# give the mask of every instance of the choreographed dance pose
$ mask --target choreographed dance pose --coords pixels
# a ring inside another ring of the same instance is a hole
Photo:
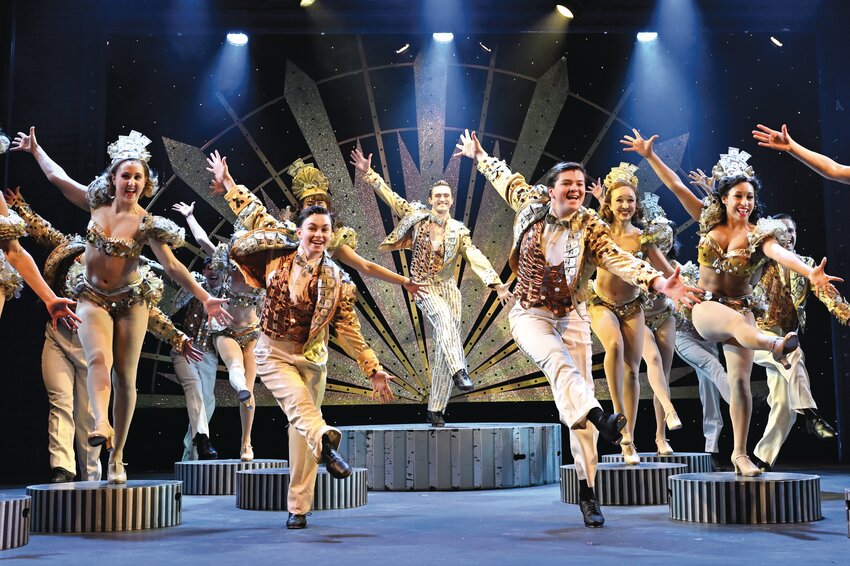
[[[561,421],[569,428],[571,449],[580,483],[580,506],[586,527],[602,527],[604,519],[593,489],[597,460],[596,442],[597,430],[608,440],[616,444],[623,440],[620,432],[626,425],[625,415],[605,413],[595,398],[592,378],[586,360],[582,371],[575,366],[585,360],[590,341],[588,325],[576,324],[587,299],[588,282],[597,265],[646,291],[659,292],[688,305],[697,300],[693,292],[699,290],[684,285],[675,270],[672,277],[666,279],[651,266],[619,248],[612,239],[608,227],[595,212],[584,208],[586,174],[581,164],[571,162],[559,163],[548,172],[546,188],[530,186],[520,174],[512,173],[504,162],[487,155],[474,133],[464,132],[457,147],[459,153],[476,161],[478,170],[516,212],[510,264],[517,276],[516,300],[509,314],[511,333],[519,348],[540,367],[550,383]]]
[[[190,205],[180,202],[172,208],[184,216],[192,234],[199,246],[212,260],[212,267],[224,280],[222,294],[228,301],[228,311],[234,319],[227,327],[212,323],[211,337],[218,353],[228,370],[229,383],[237,393],[240,404],[239,408],[241,427],[240,457],[242,461],[252,461],[254,456],[251,438],[255,403],[253,393],[256,374],[254,347],[259,337],[259,315],[265,296],[264,290],[249,286],[236,266],[229,258],[230,244],[221,243],[215,246],[193,215],[194,203]]]
[[[625,414],[628,421],[620,444],[625,464],[638,465],[640,460],[633,443],[640,393],[639,373],[640,361],[646,351],[653,353],[647,355],[647,374],[651,387],[664,408],[665,421],[671,430],[679,429],[682,425],[670,400],[667,379],[655,341],[645,345],[645,325],[644,307],[650,300],[640,289],[599,266],[590,291],[588,306],[592,328],[605,349],[604,366],[614,411]],[[643,209],[638,200],[636,166],[622,162],[618,167],[613,167],[604,180],[604,188],[596,183],[592,189],[601,203],[599,216],[609,224],[611,238],[620,247],[669,275],[674,271],[659,248],[671,245],[673,232],[665,222],[659,222],[640,228],[633,224],[633,219],[643,225]],[[666,449],[659,444],[659,451]]]
[[[48,449],[53,483],[73,481],[75,474],[75,446],[81,480],[96,481],[101,480],[100,446],[88,446],[87,437],[94,427],[94,415],[91,409],[86,385],[87,367],[83,349],[77,333],[61,325],[54,328],[48,323],[45,332],[45,340],[42,353],[42,373],[50,407],[48,419]],[[26,231],[38,244],[51,250],[45,264],[45,279],[52,288],[60,293],[69,291],[66,287],[68,270],[79,270],[86,242],[79,236],[68,236],[55,229],[51,223],[32,210],[17,188],[15,192],[7,189],[4,193],[8,203],[26,223]],[[189,359],[200,359],[200,353],[192,347],[192,340],[176,328],[171,321],[158,307],[151,305],[147,329],[156,337],[169,343]],[[142,276],[151,279],[151,287],[163,285],[146,264],[139,269]]]
[[[753,136],[758,142],[758,146],[767,147],[779,151],[785,151],[825,178],[846,184],[850,184],[850,166],[840,164],[826,156],[806,148],[791,138],[786,125],[782,124],[780,132],[758,123],[757,129],[752,131]]]
[[[799,414],[805,415],[807,431],[819,439],[826,440],[834,438],[837,432],[819,415],[811,390],[803,350],[799,348],[788,355],[790,369],[784,366],[762,351],[756,351],[754,362],[766,368],[769,393],[767,401],[770,407],[770,411],[766,428],[754,451],[757,465],[765,471],[770,471]],[[780,336],[791,330],[804,331],[806,322],[805,309],[808,296],[812,292],[842,324],[847,325],[850,320],[850,304],[831,286],[812,287],[809,280],[773,261],[766,266],[754,292],[756,298],[767,305],[765,312],[757,317],[757,324],[766,334]],[[796,224],[789,215],[779,214],[772,217],[784,223],[788,232],[785,248],[794,253],[797,236]],[[816,264],[811,257],[799,256],[804,263],[812,267]]]
[[[326,248],[333,235],[332,218],[325,207],[313,206],[302,211],[298,218],[296,234],[299,243],[292,242],[290,232],[274,228],[264,228],[248,232],[235,240],[230,253],[249,284],[266,290],[267,294],[260,321],[261,334],[255,350],[259,377],[274,396],[289,420],[289,439],[290,483],[287,500],[288,518],[286,528],[297,529],[307,527],[306,514],[311,510],[318,463],[323,462],[333,477],[342,478],[350,475],[351,469],[336,450],[341,438],[340,432],[326,423],[320,409],[326,385],[329,326],[334,325],[338,342],[346,344],[346,351],[355,352],[358,365],[371,382],[373,395],[386,402],[394,397],[387,383],[391,377],[382,368],[375,354],[363,339],[355,309],[356,289],[346,273],[327,256]],[[250,203],[229,191],[226,197],[237,210]],[[266,220],[274,224],[275,219],[270,217]]]
[[[766,350],[783,365],[790,365],[786,356],[799,346],[797,334],[791,331],[783,337],[765,334],[755,324],[751,280],[769,258],[808,278],[817,287],[840,279],[824,274],[825,259],[816,268],[811,268],[780,244],[787,239],[787,231],[781,221],[761,219],[754,226],[750,221],[756,209],[756,194],[759,184],[745,160],[750,156],[731,147],[712,171],[719,180],[711,197],[701,200],[685,186],[676,174],[652,151],[656,135],[644,140],[636,129],[633,136],[625,136],[621,143],[627,146],[624,151],[633,151],[645,158],[664,184],[675,194],[691,217],[699,222],[698,261],[700,265],[699,285],[705,291],[704,300],[692,309],[692,319],[695,329],[705,340],[723,343],[731,389],[730,411],[734,434],[733,464],[737,473],[747,476],[761,475],[761,470],[747,457],[746,444],[752,406],[750,391],[750,376],[755,350]]]
[[[146,149],[149,139],[134,131],[128,136],[122,136],[108,147],[111,163],[105,173],[86,186],[75,181],[36,144],[35,129],[31,127],[29,135],[19,132],[13,149],[31,153],[47,177],[72,203],[91,212],[83,258],[85,269],[78,274],[69,273],[69,285],[78,301],[77,313],[82,321],[78,331],[88,366],[87,385],[96,423],[88,438],[90,445],[106,445],[111,449],[106,477],[110,483],[125,483],[127,478],[123,461],[123,454],[136,402],[136,374],[148,318],[149,306],[158,302],[160,293],[139,272],[139,257],[145,244],[149,245],[167,274],[203,302],[208,315],[229,323],[230,318],[223,305],[227,300],[214,298],[201,287],[171,252],[169,246],[177,247],[183,244],[183,231],[170,221],[147,213],[137,202],[141,196],[151,196],[158,186],[148,165],[150,155]],[[109,424],[108,411],[109,399],[113,393],[113,429]],[[111,371],[115,373],[114,392],[110,376]]]
[[[454,277],[454,267],[459,257],[463,256],[484,285],[496,291],[503,305],[510,301],[510,293],[488,260],[472,242],[469,229],[449,215],[453,201],[452,190],[445,181],[438,181],[429,191],[430,210],[418,202],[411,203],[392,191],[380,175],[371,169],[371,154],[366,158],[358,148],[351,152],[351,162],[377,194],[400,219],[395,229],[381,244],[379,249],[389,251],[408,249],[412,251],[411,273],[415,280],[430,283],[428,296],[416,297],[416,302],[434,332],[430,341],[431,389],[426,418],[433,428],[445,426],[445,414],[453,383],[462,392],[472,391],[475,387],[468,375],[466,359],[460,334],[461,295]]]

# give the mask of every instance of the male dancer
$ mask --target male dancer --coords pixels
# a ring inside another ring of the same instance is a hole
[[[351,468],[337,451],[341,437],[340,431],[325,422],[320,409],[327,377],[329,326],[335,326],[337,339],[347,351],[354,352],[360,369],[371,381],[373,395],[386,402],[394,397],[387,383],[392,377],[383,370],[374,352],[363,339],[355,309],[356,289],[347,274],[332,261],[325,251],[333,235],[333,223],[329,210],[319,205],[302,210],[296,223],[297,243],[292,242],[291,231],[273,227],[253,230],[237,238],[231,246],[231,255],[250,286],[266,289],[267,293],[260,321],[261,334],[255,349],[258,375],[277,401],[289,420],[289,442],[290,482],[287,504],[289,515],[286,525],[290,530],[307,527],[306,514],[311,510],[318,463],[323,462],[331,476],[343,479],[351,474]],[[226,162],[216,152],[210,160],[210,169],[227,190],[225,198],[236,214],[251,203],[246,187],[235,184],[228,171]],[[279,221],[266,214],[265,226],[276,226]]]
[[[828,440],[836,437],[836,431],[819,415],[816,404],[811,394],[810,383],[803,352],[799,348],[787,356],[790,365],[787,369],[767,352],[757,351],[753,362],[766,368],[769,391],[768,400],[770,411],[765,432],[755,449],[755,464],[765,471],[771,471],[780,450],[795,422],[797,412],[806,417],[806,428],[809,433],[822,440]],[[842,324],[847,325],[850,320],[850,306],[833,286],[820,287],[812,289],[808,280],[772,261],[766,266],[755,290],[756,297],[768,303],[766,311],[757,318],[757,324],[766,333],[779,336],[796,329],[802,332],[805,326],[805,306],[810,291],[814,291],[815,295]],[[777,214],[772,218],[781,220],[788,229],[789,237],[785,245],[786,249],[793,251],[796,243],[796,225],[788,214]],[[814,268],[815,262],[811,257],[799,256],[804,261]]]
[[[432,427],[442,427],[445,423],[445,411],[452,389],[452,382],[463,392],[473,391],[474,386],[468,374],[462,339],[460,335],[461,295],[454,277],[454,266],[462,254],[472,269],[485,285],[495,290],[504,305],[511,299],[508,286],[504,285],[488,260],[472,242],[469,229],[450,215],[453,198],[451,189],[445,181],[438,181],[429,191],[430,210],[418,202],[411,203],[395,193],[371,167],[371,154],[366,158],[358,148],[351,152],[351,163],[365,176],[365,180],[400,219],[395,229],[381,244],[379,249],[387,251],[412,249],[411,278],[418,282],[430,283],[429,294],[415,299],[417,305],[424,314],[432,329],[432,338],[430,342],[431,378],[431,390],[426,416]]]
[[[517,276],[516,301],[509,314],[512,335],[520,349],[541,368],[550,383],[561,421],[570,428],[571,448],[580,482],[580,505],[586,527],[602,527],[604,519],[593,488],[597,456],[594,431],[586,426],[589,421],[608,440],[616,444],[623,438],[619,431],[626,425],[625,415],[605,413],[594,396],[594,388],[590,375],[577,370],[570,347],[589,343],[589,337],[576,335],[582,329],[569,314],[573,310],[579,311],[584,300],[590,276],[598,265],[646,291],[665,294],[677,303],[690,305],[697,301],[694,294],[698,289],[684,285],[679,278],[679,268],[668,280],[646,263],[623,251],[613,242],[607,225],[599,219],[596,213],[582,206],[585,196],[586,172],[581,164],[572,162],[559,163],[548,172],[546,188],[530,186],[521,175],[512,173],[503,161],[488,156],[473,133],[464,132],[457,146],[459,153],[476,160],[478,169],[516,212],[510,264]]]

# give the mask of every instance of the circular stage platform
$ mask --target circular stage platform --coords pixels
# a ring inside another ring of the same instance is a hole
[[[31,530],[36,533],[74,533],[128,531],[168,527],[179,525],[182,519],[182,483],[174,480],[131,480],[124,484],[109,484],[105,482],[75,482],[34,485],[27,487],[27,494],[32,497]]]
[[[668,503],[668,494],[667,481],[669,477],[684,472],[687,466],[681,463],[642,463],[638,465],[628,465],[621,463],[600,463],[597,467],[594,488],[597,499],[601,505],[660,505]],[[579,481],[574,465],[561,466],[561,500],[566,503],[579,504]]]
[[[450,424],[443,428],[433,428],[426,424],[407,424],[340,427],[342,438],[339,449],[350,465],[368,469],[369,489],[383,491],[467,490],[524,487],[556,483],[559,479],[558,468],[561,461],[561,424],[541,423],[464,423]]]
[[[238,471],[254,469],[281,468],[288,466],[288,462],[284,460],[272,459],[256,459],[250,462],[244,462],[238,459],[223,459],[219,460],[204,460],[175,462],[175,478],[183,482],[183,495],[233,495],[236,490],[236,475]]]
[[[743,477],[730,472],[704,474],[681,474],[670,478],[670,517],[675,520],[704,523],[743,524],[763,524],[809,522],[821,519],[820,477],[816,475],[772,472],[755,477]]]
[[[266,469],[245,470],[237,473],[236,506],[241,509],[282,511],[287,510],[287,496],[290,480],[289,468],[270,468]],[[367,470],[363,468],[353,468],[351,476],[343,479],[334,478],[320,465],[316,480],[312,510],[324,510],[345,509],[363,506],[367,503]]]
[[[0,550],[16,548],[26,545],[29,541],[31,501],[31,496],[12,496],[0,494]]]
[[[642,464],[655,462],[660,463],[684,463],[687,467],[683,473],[707,473],[712,472],[712,468],[711,455],[707,453],[700,453],[678,452],[671,455],[661,455],[651,452],[638,453]],[[622,454],[607,454],[601,456],[600,461],[604,463],[623,463],[623,458]]]

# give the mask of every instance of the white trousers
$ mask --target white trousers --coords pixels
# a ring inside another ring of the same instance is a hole
[[[755,351],[754,363],[765,368],[769,390],[767,401],[770,409],[767,425],[764,434],[756,446],[754,453],[758,458],[772,466],[775,461],[782,446],[790,433],[796,420],[797,413],[805,409],[817,409],[816,404],[811,393],[809,376],[805,366],[805,357],[801,347],[786,355],[791,367],[787,370],[778,362],[774,360],[769,351]],[[780,329],[765,332],[770,335],[784,336]]]
[[[170,354],[178,381],[183,388],[189,421],[189,426],[183,442],[184,446],[183,461],[197,459],[197,451],[192,442],[196,433],[209,434],[209,422],[215,409],[215,397],[214,393],[218,358],[214,351],[204,353],[201,362],[191,362],[174,349]]]
[[[602,408],[596,399],[592,375],[591,328],[585,305],[581,303],[565,317],[556,317],[549,309],[539,308],[524,309],[517,301],[509,313],[509,321],[513,337],[518,346],[543,372],[550,384],[561,421],[569,428],[571,453],[575,463],[578,479],[587,481],[589,486],[593,486],[598,459],[597,444],[598,432],[595,427],[586,425],[587,413],[594,408]]]
[[[86,384],[87,374],[86,359],[78,336],[59,323],[55,331],[48,322],[45,333],[45,340],[42,353],[42,374],[50,406],[48,420],[48,448],[51,468],[61,467],[75,474],[77,468],[74,445],[82,479],[88,481],[99,481],[101,477],[100,446],[90,447],[86,439],[94,427],[94,415],[91,408]]]
[[[322,437],[326,433],[338,438],[339,432],[324,421],[320,408],[325,391],[327,373],[326,366],[313,363],[304,357],[302,344],[286,340],[274,340],[262,332],[254,350],[257,363],[257,373],[265,385],[273,395],[289,421],[288,431],[290,482],[287,500],[287,508],[290,513],[305,514],[311,510],[318,466],[321,457]]]
[[[705,451],[711,453],[719,452],[718,442],[723,426],[723,422],[720,406],[720,396],[728,404],[731,397],[731,390],[726,372],[719,359],[718,343],[708,342],[692,332],[685,332],[677,331],[675,346],[676,353],[695,370],[699,383],[699,394],[703,409],[703,428],[705,440]]]
[[[424,315],[431,328],[431,336],[429,342],[431,385],[428,407],[429,411],[445,411],[453,386],[452,376],[457,372],[467,367],[460,331],[461,305],[461,293],[453,280],[439,282],[432,282],[428,294],[423,297],[416,299],[416,303]]]

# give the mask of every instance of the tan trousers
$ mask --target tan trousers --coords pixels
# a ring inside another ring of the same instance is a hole
[[[275,398],[288,419],[290,485],[287,500],[287,510],[294,514],[305,514],[311,510],[318,466],[321,457],[322,435],[330,433],[338,438],[339,431],[327,425],[323,418],[320,407],[325,391],[327,373],[325,365],[318,365],[306,359],[302,353],[303,345],[289,340],[275,340],[262,333],[255,347],[258,375]]]
[[[601,408],[595,396],[592,374],[591,330],[585,304],[580,304],[565,317],[557,318],[549,309],[537,308],[524,309],[517,301],[509,312],[509,320],[512,334],[519,348],[542,370],[550,384],[561,422],[569,427],[571,453],[575,464],[578,478],[593,487],[598,460],[597,444],[598,432],[595,427],[586,425],[587,413],[594,408]]]
[[[42,358],[42,374],[50,406],[48,420],[48,449],[51,468],[61,467],[75,474],[77,467],[75,460],[75,444],[81,479],[85,481],[97,481],[101,480],[100,446],[92,447],[88,445],[87,438],[94,426],[94,415],[90,405],[86,382],[87,368],[85,357],[78,336],[59,323],[55,331],[49,322],[46,327]]]

